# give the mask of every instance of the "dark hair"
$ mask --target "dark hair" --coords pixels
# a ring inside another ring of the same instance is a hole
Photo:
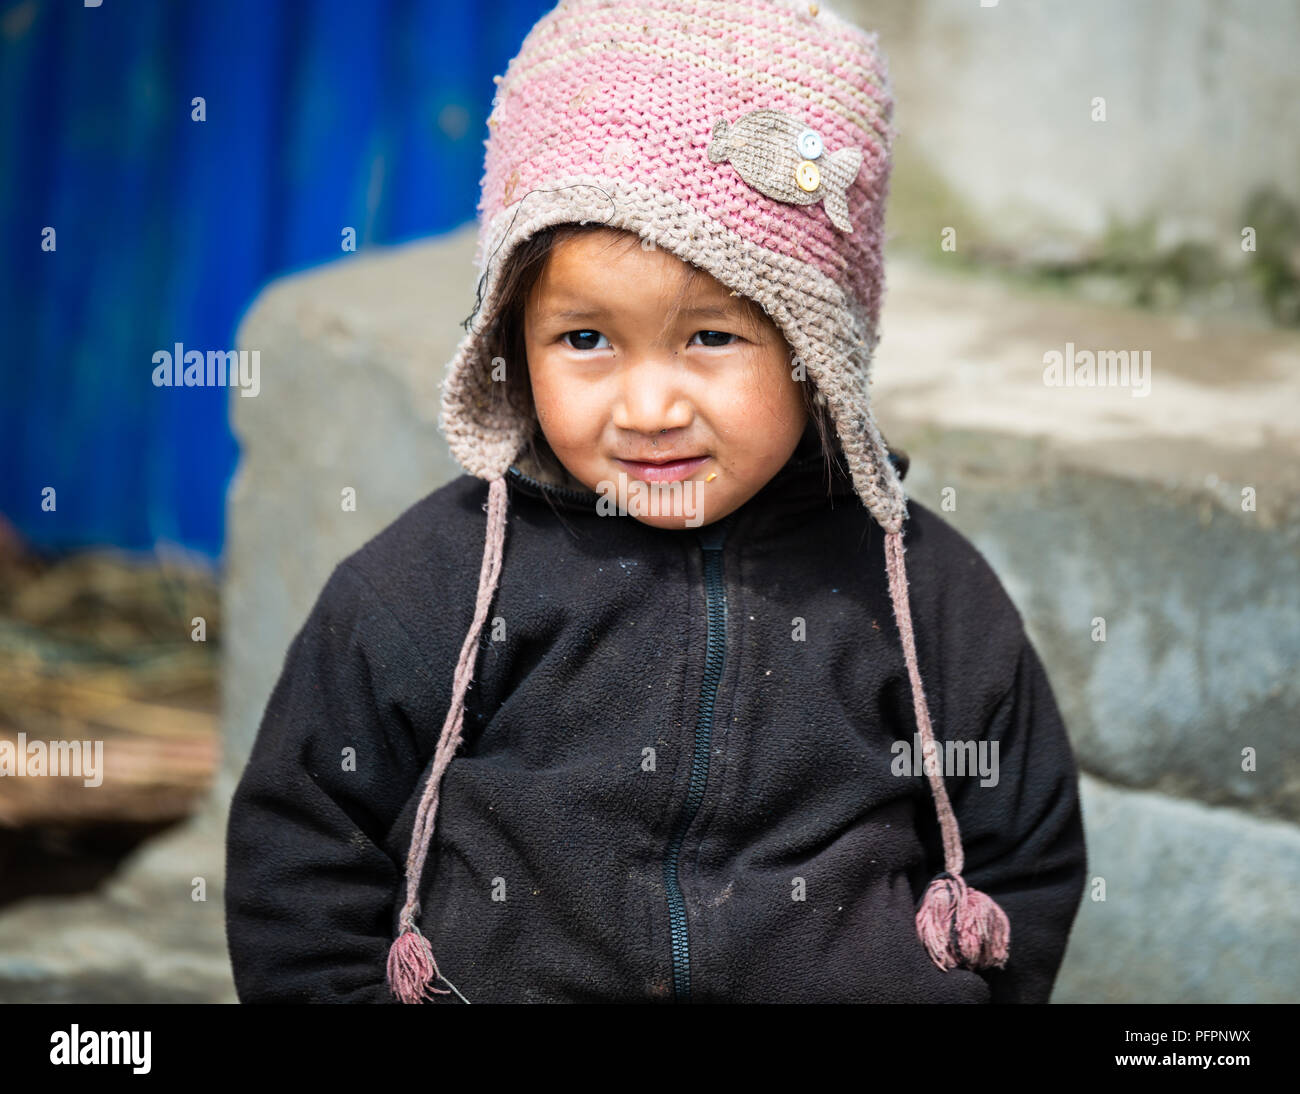
[[[505,382],[493,385],[496,399],[504,398],[515,412],[536,424],[527,441],[527,450],[535,462],[553,467],[563,478],[566,471],[550,449],[537,421],[526,364],[524,309],[529,295],[541,276],[554,248],[568,238],[595,231],[614,231],[625,238],[611,240],[610,245],[640,245],[642,239],[634,233],[597,224],[564,223],[540,230],[515,248],[505,269],[501,271],[498,291],[501,302],[496,322],[483,334],[490,357],[506,361]],[[800,382],[804,407],[820,438],[829,486],[832,454],[838,447],[824,402],[820,399],[813,379],[809,376]],[[694,283],[704,271],[687,262],[688,274],[664,322],[669,325],[684,305]],[[748,322],[759,326],[767,316],[762,307],[750,298],[736,294],[745,307]]]

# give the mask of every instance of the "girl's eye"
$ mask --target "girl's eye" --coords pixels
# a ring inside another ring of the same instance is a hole
[[[604,338],[602,333],[592,330],[577,330],[564,333],[562,338],[569,347],[578,350],[584,350],[602,348],[598,345],[582,344],[575,344],[570,340],[571,336],[577,336],[585,342]]]
[[[729,339],[738,337],[728,332],[706,330],[696,331],[695,337],[701,336],[710,337],[721,339]],[[707,347],[720,348],[732,344],[732,343],[724,341],[716,341],[712,342],[701,342],[700,344]]]
[[[606,337],[599,332],[592,330],[574,330],[565,333],[561,339],[568,347],[577,350],[590,350],[607,348],[608,343],[604,346],[600,345],[600,340]],[[700,330],[694,335],[691,344],[696,344],[693,339],[703,336],[705,340],[697,344],[710,348],[722,348],[733,344],[731,340],[739,337],[731,333],[713,330]]]

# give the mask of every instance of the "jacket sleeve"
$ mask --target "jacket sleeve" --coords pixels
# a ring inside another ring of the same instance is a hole
[[[997,745],[997,785],[982,786],[979,774],[944,779],[959,824],[965,855],[964,878],[969,885],[988,894],[1002,907],[1010,923],[1009,957],[1005,968],[979,970],[990,986],[992,1003],[1048,1003],[1085,887],[1087,864],[1076,764],[1050,684],[1037,653],[1026,635],[1021,643],[1013,681],[994,710],[980,739]]]
[[[263,716],[250,757],[232,799],[227,827],[225,904],[228,946],[240,1002],[346,1002],[397,1003],[386,985],[386,964],[404,884],[404,866],[385,845],[391,828],[413,794],[424,768],[401,691],[428,676],[404,629],[346,560],[336,568],[291,646]]]

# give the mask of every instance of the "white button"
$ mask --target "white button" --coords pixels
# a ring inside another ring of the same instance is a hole
[[[819,135],[811,129],[806,129],[799,134],[797,141],[798,151],[805,160],[813,160],[819,157],[823,151],[823,144]]]

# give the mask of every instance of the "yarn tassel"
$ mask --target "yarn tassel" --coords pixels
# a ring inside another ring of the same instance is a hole
[[[431,983],[435,977],[442,978],[430,945],[413,923],[399,935],[390,948],[387,964],[387,976],[391,989],[401,1002],[415,1004],[436,994],[450,994],[450,989],[437,988]]]
[[[454,673],[452,700],[417,812],[406,862],[406,895],[399,920],[403,928],[390,947],[387,963],[387,981],[392,992],[401,1002],[415,1004],[436,994],[448,994],[448,989],[433,987],[435,976],[450,985],[463,1000],[464,996],[439,971],[429,942],[419,931],[415,923],[422,869],[429,851],[436,818],[441,779],[461,741],[466,691],[472,678],[479,639],[500,575],[503,559],[507,496],[505,478],[490,480],[484,550],[474,617],[468,632]]]
[[[988,895],[967,885],[962,876],[964,854],[956,818],[950,803],[939,765],[926,765],[943,839],[945,869],[930,882],[920,902],[915,919],[917,933],[935,965],[944,972],[960,966],[972,970],[1005,966],[1009,956],[1010,923],[1003,909]],[[924,756],[937,754],[918,666],[907,589],[902,531],[886,533],[886,556],[891,598],[899,628],[912,691],[914,710]]]
[[[973,969],[1004,966],[1008,957],[1010,928],[1008,919],[1000,906],[984,893],[969,887],[961,876],[944,871],[931,881],[922,899],[916,918],[917,933],[936,966],[945,971],[960,966]]]

